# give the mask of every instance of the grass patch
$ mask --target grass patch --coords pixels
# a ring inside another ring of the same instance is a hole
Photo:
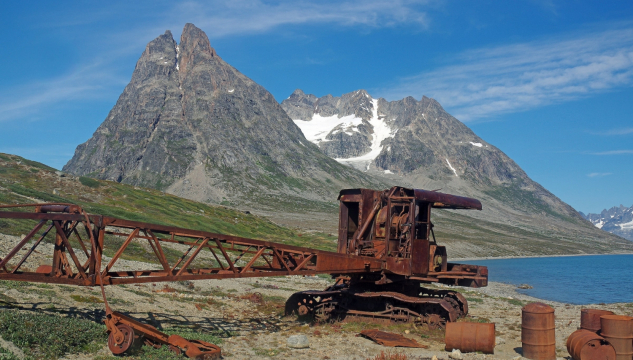
[[[72,295],[71,295],[71,298],[77,302],[84,303],[103,303],[103,300],[97,297],[93,296]]]
[[[78,178],[80,179],[79,180],[82,185],[92,188],[98,188],[102,185],[97,180],[87,177],[82,176]]]
[[[18,357],[10,351],[4,348],[0,347],[0,360],[19,360],[20,358]]]
[[[64,317],[39,313],[28,313],[15,310],[2,310],[0,314],[0,334],[5,340],[10,341],[23,350],[26,355],[41,359],[55,359],[67,353],[75,353],[84,352],[93,353],[100,349],[106,342],[105,326],[83,319]]]
[[[284,352],[287,349],[273,348],[252,348],[255,354],[259,356],[274,357]]]
[[[516,299],[510,299],[504,298],[504,300],[513,305],[522,307],[526,305],[529,302]]]

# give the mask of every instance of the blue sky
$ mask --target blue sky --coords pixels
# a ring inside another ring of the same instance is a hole
[[[136,62],[148,42],[170,28],[178,42],[184,23],[191,22],[206,32],[219,56],[273,93],[279,102],[298,88],[318,96],[338,95],[363,88],[375,97],[396,100],[409,95],[419,99],[424,95],[437,99],[445,109],[514,159],[532,178],[579,211],[594,212],[621,204],[630,207],[633,203],[633,1],[563,1],[379,1],[166,1],[0,2],[0,152],[13,153],[60,168],[71,158],[77,145],[87,140],[107,115],[130,78]]]

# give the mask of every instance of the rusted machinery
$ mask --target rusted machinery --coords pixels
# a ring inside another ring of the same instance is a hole
[[[0,262],[0,280],[10,280],[95,286],[154,282],[272,276],[329,274],[339,279],[335,285],[323,291],[305,291],[292,295],[286,305],[286,312],[312,316],[320,321],[357,316],[394,321],[426,322],[432,327],[441,326],[448,321],[454,321],[468,312],[467,300],[457,292],[420,288],[422,283],[441,283],[475,287],[487,286],[487,267],[448,263],[445,248],[436,243],[430,216],[431,208],[466,209],[482,209],[478,200],[430,191],[394,187],[388,190],[351,189],[341,191],[338,252],[331,252],[207,232],[125,220],[107,216],[85,213],[79,206],[70,204],[34,204],[2,207],[35,206],[35,212],[0,211],[0,217],[33,222],[34,227]],[[116,269],[118,261],[133,242],[146,243],[156,257],[155,266],[146,269],[126,270]],[[106,321],[116,351],[124,352],[121,347],[128,339],[117,326],[123,323],[133,330],[126,336],[147,332],[141,323],[131,327],[133,319],[120,317],[108,309],[110,321]],[[46,242],[54,244],[51,264],[39,266],[35,271],[23,267],[38,246]],[[182,255],[176,258],[167,257],[163,246],[169,246],[172,253],[178,246],[182,247]],[[104,246],[117,249],[108,260],[104,255]],[[22,256],[15,257],[27,244],[31,245]]]
[[[402,322],[416,321],[426,323],[432,328],[441,327],[448,321],[454,321],[468,313],[467,300],[458,292],[420,288],[421,284],[434,282],[474,287],[487,286],[487,268],[482,266],[453,264],[448,262],[445,247],[437,244],[431,221],[431,208],[470,209],[481,209],[481,204],[478,200],[430,191],[394,187],[388,190],[352,189],[340,191],[340,206],[338,242],[337,252],[363,260],[365,268],[369,271],[349,273],[342,272],[335,275],[346,275],[337,284],[323,291],[305,291],[292,295],[286,305],[286,314],[312,315],[320,321],[350,317],[361,317]],[[380,264],[380,271],[371,271],[375,262]]]

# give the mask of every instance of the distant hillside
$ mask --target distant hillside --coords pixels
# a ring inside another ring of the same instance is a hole
[[[598,228],[603,230],[633,241],[633,205],[627,208],[621,204],[619,207],[613,207],[610,209],[605,209],[599,214],[595,214],[591,213],[586,215],[582,213],[580,213],[584,218],[588,220]]]
[[[22,158],[18,156],[0,153],[0,204],[22,204],[46,202],[61,202],[78,204],[89,212],[131,220],[186,228],[297,245],[304,245],[309,242],[311,247],[332,250],[336,248],[334,235],[311,233],[307,234],[273,224],[267,219],[248,213],[220,206],[213,206],[181,198],[157,190],[137,187],[130,185],[84,177],[77,177],[57,171],[45,165]],[[0,233],[18,235],[29,230],[19,227],[18,223],[5,219],[0,219]],[[30,208],[23,211],[34,210]]]

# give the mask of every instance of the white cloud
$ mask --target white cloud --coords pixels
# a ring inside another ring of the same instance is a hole
[[[127,81],[113,76],[111,69],[106,69],[102,63],[96,63],[73,70],[65,75],[54,78],[21,85],[0,92],[0,122],[20,119],[42,111],[48,107],[71,100],[100,98],[113,95],[105,90],[116,84],[119,92]]]
[[[425,95],[435,98],[459,119],[465,121],[492,116],[503,113],[520,111],[548,104],[566,101],[619,87],[633,85],[633,26],[577,35],[572,37],[472,50],[461,54],[450,65],[403,79],[389,89],[384,89],[381,95],[390,99],[398,99],[411,95],[418,97]]]
[[[624,135],[633,134],[633,128],[622,128],[618,129],[613,129],[605,131],[600,132],[596,132],[593,134],[602,135]]]
[[[611,151],[608,151],[591,153],[594,155],[618,155],[629,154],[633,154],[633,150],[615,150]]]
[[[430,1],[408,1],[404,0],[384,1],[369,0],[337,1],[281,1],[273,3],[269,3],[258,0],[239,0],[237,1],[220,1],[204,2],[192,1],[178,4],[169,15],[185,22],[191,22],[205,31],[211,38],[268,31],[277,27],[285,25],[312,24],[332,24],[342,26],[356,26],[361,25],[375,28],[400,26],[406,24],[415,24],[424,28],[428,26],[429,20],[426,13],[418,8]]]
[[[589,177],[602,177],[607,176],[613,174],[611,173],[599,173],[596,172],[592,173],[586,175]]]

